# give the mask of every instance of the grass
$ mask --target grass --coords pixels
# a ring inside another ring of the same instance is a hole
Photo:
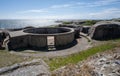
[[[79,62],[80,61],[84,60],[93,55],[99,52],[103,52],[107,50],[109,50],[116,47],[116,44],[114,43],[107,43],[105,44],[104,44],[90,48],[90,49],[80,52],[76,54],[74,54],[64,57],[59,57],[47,59],[45,60],[50,67],[51,72],[52,71],[62,66],[64,66],[70,64],[75,64]]]
[[[98,21],[94,20],[87,20],[82,24],[80,25],[85,25],[92,26],[93,25]],[[63,24],[72,24],[74,22],[63,22]]]
[[[90,26],[94,25],[97,21],[93,20],[86,20],[85,23],[81,24],[84,26],[85,25]]]
[[[109,50],[116,47],[120,47],[120,42],[119,44],[120,40],[120,39],[115,39],[117,40],[110,40],[109,42],[96,46],[86,50],[82,51],[78,53],[69,55],[70,56],[62,57],[51,58],[47,59],[47,58],[44,59],[50,67],[51,70],[54,70],[62,66],[64,66],[68,64],[72,64],[70,63],[74,64],[78,63],[80,61],[84,60],[93,55],[100,52],[105,52],[103,51]],[[4,50],[0,50],[0,67],[8,66],[12,65],[16,63],[19,63],[24,61],[28,61],[34,59],[34,57],[25,57],[12,54]]]
[[[20,63],[20,62],[32,60],[32,58],[28,57],[16,56],[18,55],[11,54],[8,52],[4,50],[0,50],[0,67],[8,66],[12,65],[16,63]]]

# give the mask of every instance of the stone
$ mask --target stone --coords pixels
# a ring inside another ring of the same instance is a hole
[[[42,60],[40,59],[36,59],[28,62],[24,62],[17,64],[11,65],[13,66],[5,67],[0,69],[0,76],[50,76],[50,73],[48,65]]]
[[[0,49],[2,49],[4,45],[4,41],[8,36],[9,38],[9,33],[8,32],[4,30],[0,30]]]
[[[120,65],[120,60],[116,60],[115,63],[119,65]]]
[[[113,55],[117,54],[116,55],[116,56],[120,55],[120,53],[119,55],[120,51],[118,49],[114,49],[114,53],[113,51],[108,51],[104,53],[99,53],[100,56],[95,55],[95,56],[91,58],[91,57],[88,59],[82,62],[80,62],[76,65],[73,66],[81,66],[79,67],[74,67],[69,70],[67,69],[71,67],[72,66],[67,66],[67,68],[62,68],[55,71],[54,70],[54,75],[57,76],[62,76],[62,73],[67,70],[68,71],[63,74],[67,74],[64,76],[120,76],[120,67],[119,60],[117,60],[116,57],[115,59]],[[72,73],[71,75],[67,72],[72,72]],[[77,73],[79,75],[74,75]],[[113,53],[110,53],[111,52]]]

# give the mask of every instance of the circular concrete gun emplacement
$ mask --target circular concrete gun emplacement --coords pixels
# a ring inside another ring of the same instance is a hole
[[[60,28],[32,28],[19,31],[11,32],[10,34],[10,38],[8,44],[8,49],[11,50],[17,49],[28,48],[40,49],[43,48],[48,48],[48,51],[52,46],[52,49],[54,49],[58,47],[62,47],[72,43],[74,40],[74,29],[70,28],[62,27],[58,27]]]

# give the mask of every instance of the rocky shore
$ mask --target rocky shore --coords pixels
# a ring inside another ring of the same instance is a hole
[[[120,76],[120,50],[119,52],[120,48],[115,48],[115,49],[107,51],[103,53],[99,53],[93,56],[82,62],[79,62],[79,63],[75,65],[76,64],[70,64],[61,68],[57,69],[58,70],[53,71],[52,76]]]

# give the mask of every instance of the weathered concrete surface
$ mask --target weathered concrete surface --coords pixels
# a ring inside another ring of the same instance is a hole
[[[89,35],[92,39],[103,40],[109,39],[120,38],[120,32],[119,34],[120,30],[120,22],[106,21],[101,21],[103,22],[99,22],[92,26],[90,30],[89,31]]]
[[[50,74],[48,66],[44,61],[40,59],[37,59],[29,62],[25,62],[13,65],[14,66],[7,67],[0,69],[0,76],[50,76]]]
[[[68,33],[70,34],[62,35],[56,35],[55,38],[55,46],[66,46],[68,44],[73,42],[74,38],[74,33]]]
[[[24,53],[20,52],[11,51],[12,54],[14,54],[22,56],[28,56],[41,57],[50,57],[63,56],[69,55],[75,53],[82,51],[89,48],[90,46],[91,48],[90,42],[87,41],[89,40],[83,37],[78,39],[77,40],[77,44],[69,48],[59,50],[53,51],[49,51],[45,52],[47,51],[42,52],[44,51],[38,52],[37,51],[37,54],[34,50],[29,50],[30,51],[28,52],[34,52],[36,53],[27,53],[27,52],[26,53],[22,52]],[[29,51],[28,50],[23,50],[26,51]],[[40,51],[40,50],[39,49],[39,51]]]
[[[79,38],[80,33],[82,30],[82,26],[79,26],[75,24],[60,24],[57,26],[62,27],[67,27],[72,28],[76,31],[75,32],[74,36],[75,34],[75,38]]]
[[[20,31],[9,31],[10,37],[16,37],[21,36],[28,35],[28,33],[24,33],[23,30],[18,30]]]
[[[86,34],[88,34],[89,30],[91,26],[83,26],[82,29],[81,33],[82,32]]]
[[[4,46],[5,42],[5,39],[9,37],[9,33],[7,31],[3,30],[0,29],[0,49],[4,48],[5,44]]]
[[[55,40],[54,39],[55,43],[55,46],[62,46],[66,45],[70,43],[72,43],[72,42],[74,39],[74,30],[70,28],[65,28],[66,27],[62,28],[35,28],[27,29],[23,31],[24,30],[19,31],[9,32],[10,34],[10,38],[8,44],[8,46],[9,50],[13,50],[25,48],[37,48],[35,49],[46,48],[48,46],[47,43],[47,36],[54,36]]]

